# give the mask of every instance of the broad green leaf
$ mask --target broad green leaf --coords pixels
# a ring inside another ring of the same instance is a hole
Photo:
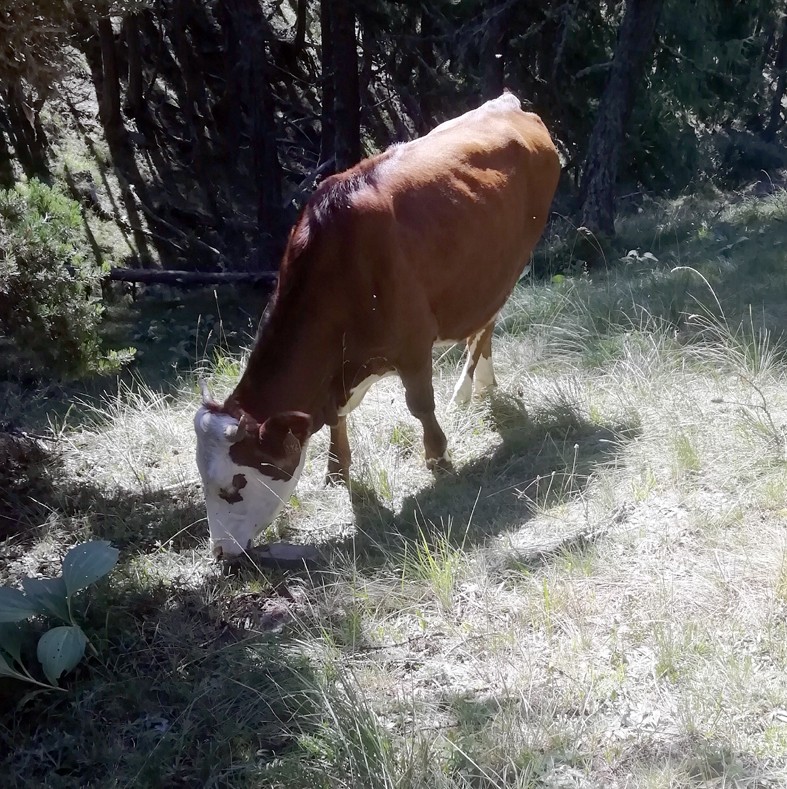
[[[12,623],[0,623],[0,648],[14,659],[16,662],[21,664],[21,651],[23,640],[23,632],[19,625]]]
[[[31,600],[18,590],[7,586],[2,586],[0,589],[0,622],[14,622],[21,621],[39,612]]]
[[[41,579],[23,578],[22,585],[27,595],[35,606],[35,613],[52,615],[66,622],[71,622],[67,602],[67,590],[63,577]]]
[[[23,680],[26,681],[28,678],[11,667],[1,653],[0,655],[0,676],[5,676]]]
[[[90,585],[108,573],[118,561],[119,551],[107,541],[92,541],[75,546],[69,550],[63,560],[63,576],[66,585],[68,597]]]
[[[40,638],[37,648],[37,655],[47,677],[52,684],[56,684],[62,674],[71,670],[78,664],[84,655],[87,639],[81,628],[74,626],[62,626],[51,629]]]

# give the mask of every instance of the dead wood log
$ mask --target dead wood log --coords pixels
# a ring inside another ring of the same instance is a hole
[[[112,268],[105,278],[114,281],[149,284],[164,284],[181,287],[193,287],[211,284],[242,284],[272,290],[277,280],[277,274],[273,272],[212,272],[144,269]]]

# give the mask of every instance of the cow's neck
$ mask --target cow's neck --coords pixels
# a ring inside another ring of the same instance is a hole
[[[301,411],[312,416],[314,431],[327,422],[334,423],[336,407],[336,394],[333,390],[333,384],[341,363],[341,342],[334,342],[326,327],[302,318],[297,324],[297,335],[292,336],[293,324],[289,324],[288,331],[262,331],[250,355],[247,367],[227,403],[230,411],[238,408],[261,423],[270,416],[285,411]]]

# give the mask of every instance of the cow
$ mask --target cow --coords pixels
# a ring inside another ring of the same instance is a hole
[[[326,482],[349,481],[351,456],[345,420],[375,381],[396,373],[402,381],[408,410],[422,425],[426,465],[432,470],[451,469],[446,437],[436,419],[432,377],[432,347],[437,343],[466,342],[467,359],[452,399],[460,403],[495,384],[490,350],[495,319],[526,267],[545,226],[560,174],[559,156],[546,128],[537,115],[523,111],[517,98],[509,92],[439,126],[419,139],[398,144],[342,173],[328,177],[314,191],[291,230],[280,268],[277,287],[264,313],[245,371],[224,404],[215,403],[206,388],[194,421],[197,441],[196,457],[206,500],[212,554],[218,558],[241,555],[288,501],[303,469],[309,438],[326,424],[331,432]]]

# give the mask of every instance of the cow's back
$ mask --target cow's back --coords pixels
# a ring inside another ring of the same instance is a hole
[[[558,154],[543,123],[536,115],[522,111],[516,98],[508,94],[472,112],[441,125],[423,138],[390,149],[375,164],[370,186],[357,194],[355,202],[373,229],[364,241],[385,246],[385,257],[374,255],[372,264],[387,269],[382,278],[398,296],[390,308],[400,314],[428,309],[436,319],[438,339],[462,340],[489,322],[506,301],[544,229],[560,171]]]
[[[479,331],[492,320],[509,296],[545,226],[559,175],[559,158],[547,130],[536,115],[521,111],[517,98],[507,94],[440,126],[420,139],[395,146],[343,173],[328,179],[314,192],[294,228],[282,264],[268,334],[279,339],[263,345],[282,349],[280,356],[292,355],[283,346],[333,347],[338,342],[342,357],[361,364],[370,358],[386,359],[396,368],[402,356],[427,340],[462,340]]]

